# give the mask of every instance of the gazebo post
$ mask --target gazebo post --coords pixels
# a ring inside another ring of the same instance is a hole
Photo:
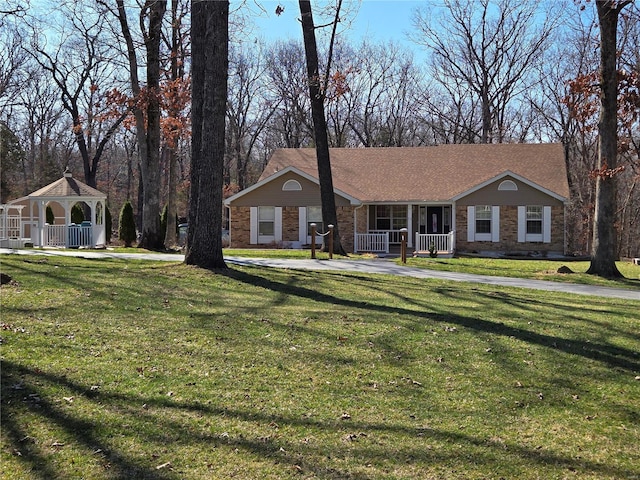
[[[39,200],[38,211],[39,218],[38,223],[38,243],[40,247],[44,247],[45,233],[45,225],[46,221],[45,202],[41,200],[40,202]]]

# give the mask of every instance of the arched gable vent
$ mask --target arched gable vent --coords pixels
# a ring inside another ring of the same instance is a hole
[[[301,185],[297,180],[289,179],[283,185],[282,190],[285,191],[299,191],[303,190]]]
[[[517,191],[518,189],[517,185],[511,180],[504,180],[499,184],[498,189],[500,191]]]

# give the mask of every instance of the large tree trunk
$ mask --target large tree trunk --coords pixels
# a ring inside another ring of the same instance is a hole
[[[172,147],[168,147],[167,150],[168,163],[167,196],[167,212],[166,227],[164,243],[166,249],[171,249],[177,245],[176,230],[177,230],[176,219],[177,213],[176,200],[177,190],[176,186],[177,176],[177,158],[176,149]]]
[[[176,205],[177,189],[177,136],[174,138],[169,138],[167,147],[168,167],[167,190],[167,214],[164,244],[166,249],[171,249],[177,245],[177,237],[176,233],[177,227],[176,223],[177,209]],[[179,51],[178,47],[179,37],[179,26],[177,15],[178,0],[172,0],[171,5],[171,20],[172,24],[171,47],[171,81],[174,89],[175,83],[179,76],[179,68],[178,61]],[[170,110],[169,115],[175,119],[177,116],[177,112]],[[173,104],[170,108],[174,108]]]
[[[326,119],[324,108],[324,93],[321,89],[321,82],[315,34],[315,27],[312,14],[310,0],[298,0],[302,19],[302,27],[306,58],[307,71],[315,141],[321,198],[323,222],[325,226],[334,225],[333,253],[346,255],[340,241],[332,177]],[[324,246],[327,248],[327,241]]]
[[[601,45],[600,52],[600,113],[598,126],[599,140],[597,167],[599,172],[596,178],[596,195],[591,263],[587,273],[609,278],[622,277],[615,263],[617,256],[617,235],[615,223],[617,211],[616,204],[616,176],[618,139],[617,130],[617,100],[618,90],[617,67],[617,28],[619,11],[629,2],[615,0],[597,0],[596,5],[599,20]],[[607,174],[614,171],[613,175]]]
[[[160,216],[160,119],[161,115],[160,106],[160,50],[162,19],[166,9],[166,1],[156,0],[148,0],[144,7],[149,9],[148,15],[149,21],[146,43],[147,57],[147,100],[146,137],[147,155],[141,158],[141,173],[143,184],[143,209],[140,247],[156,250],[164,249],[164,239],[161,235]]]
[[[229,34],[228,29],[229,1],[192,0],[192,25],[191,29],[192,47],[192,149],[191,182],[189,213],[189,224],[185,262],[205,268],[216,269],[226,268],[222,252],[222,200],[228,69],[228,46]]]

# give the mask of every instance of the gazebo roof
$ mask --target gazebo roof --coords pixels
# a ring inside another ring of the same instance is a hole
[[[69,171],[65,171],[62,178],[30,194],[28,198],[48,198],[52,199],[59,198],[98,198],[105,199],[107,195],[84,183],[74,179]]]

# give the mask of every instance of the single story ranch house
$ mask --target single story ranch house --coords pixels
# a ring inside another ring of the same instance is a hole
[[[330,151],[336,205],[342,244],[348,252],[386,252],[401,240],[401,229],[408,228],[408,247],[419,254],[435,248],[442,255],[456,252],[565,254],[565,206],[570,197],[562,144],[475,144],[425,147],[353,148],[335,148]],[[327,230],[322,221],[320,194],[315,149],[279,149],[274,152],[258,183],[226,199],[230,224],[230,243],[233,248],[254,248],[268,245],[300,248],[311,243],[311,223],[316,223],[318,232]]]

